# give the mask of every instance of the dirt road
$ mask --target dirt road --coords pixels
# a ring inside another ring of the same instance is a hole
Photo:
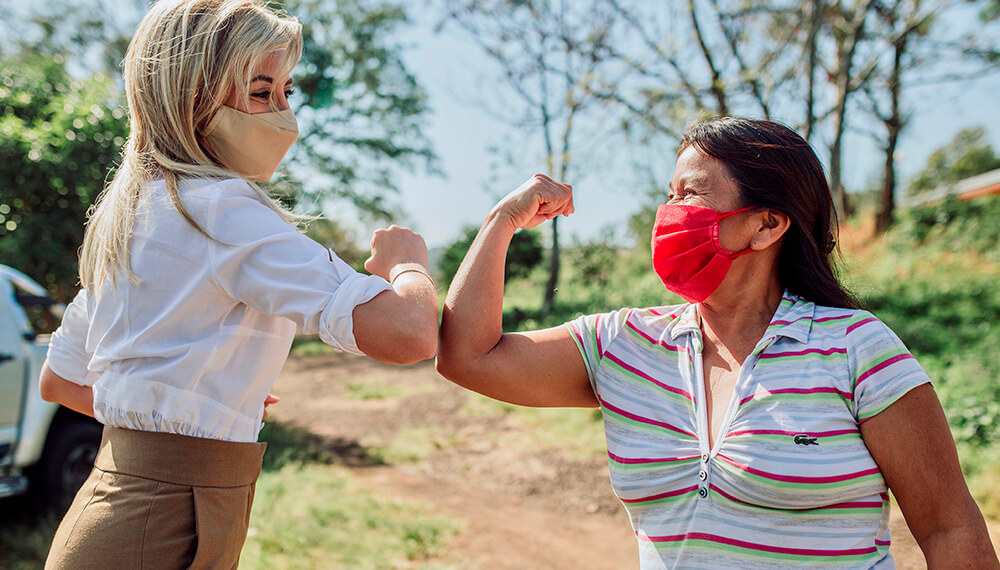
[[[369,360],[337,354],[290,358],[274,390],[283,400],[270,411],[276,420],[306,429],[317,435],[366,484],[381,495],[426,502],[442,515],[465,521],[465,527],[441,562],[464,568],[499,569],[629,569],[638,566],[634,538],[626,516],[611,489],[604,457],[581,460],[562,450],[510,444],[525,427],[514,414],[472,415],[462,412],[470,394],[439,377],[430,362],[401,367],[382,366]],[[925,568],[922,557],[897,510],[892,519],[893,552],[899,568]],[[373,467],[363,449],[406,449],[408,445],[417,450],[406,460]],[[370,383],[396,396],[382,399],[357,399],[356,390]],[[994,531],[994,544],[1000,544],[1000,533]]]

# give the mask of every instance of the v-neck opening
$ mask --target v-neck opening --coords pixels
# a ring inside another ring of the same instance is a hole
[[[713,441],[711,434],[711,429],[708,417],[708,400],[707,395],[709,388],[704,369],[704,339],[700,312],[695,305],[697,328],[691,332],[690,349],[697,399],[695,403],[696,424],[700,453],[711,458],[717,455],[736,415],[741,388],[752,371],[761,353],[765,350],[776,340],[776,336],[768,333],[767,328],[750,353],[740,365],[719,431]]]

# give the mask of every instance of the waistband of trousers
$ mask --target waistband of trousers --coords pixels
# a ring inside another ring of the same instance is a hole
[[[105,426],[101,444],[94,465],[100,470],[150,479],[173,484],[190,486],[231,488],[253,484],[259,476],[266,443],[233,442],[165,433],[140,431]]]

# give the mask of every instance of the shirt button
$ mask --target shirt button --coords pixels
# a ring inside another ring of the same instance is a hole
[[[703,462],[707,462],[709,458],[709,455],[707,454],[703,454],[701,457],[701,458]]]
[[[707,478],[707,472],[703,470],[698,473],[699,480],[705,481]]]
[[[700,487],[698,493],[701,498],[705,498],[708,496],[708,492],[706,488],[702,487],[701,489]]]

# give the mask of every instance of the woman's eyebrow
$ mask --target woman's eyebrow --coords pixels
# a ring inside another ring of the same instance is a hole
[[[260,81],[265,81],[269,83],[273,83],[273,79],[271,76],[265,75],[258,75],[252,79],[251,82]]]

